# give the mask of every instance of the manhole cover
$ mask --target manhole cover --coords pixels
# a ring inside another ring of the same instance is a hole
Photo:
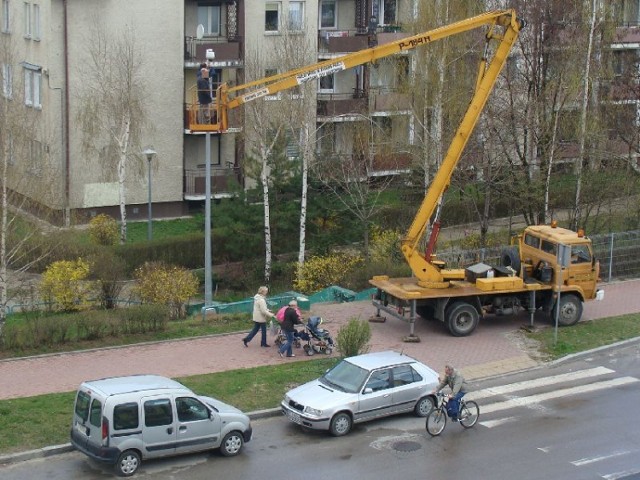
[[[393,447],[396,451],[403,452],[412,452],[421,449],[421,447],[420,443],[412,441],[401,441],[394,444]]]

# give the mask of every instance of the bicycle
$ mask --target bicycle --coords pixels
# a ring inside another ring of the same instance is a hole
[[[426,418],[425,427],[428,433],[433,436],[438,436],[445,428],[447,420],[447,411],[446,407],[447,403],[446,396],[443,392],[436,392],[436,406],[431,411]],[[465,429],[473,427],[478,421],[480,412],[477,403],[471,400],[467,401],[463,398],[459,401],[460,408],[458,416],[459,422]]]

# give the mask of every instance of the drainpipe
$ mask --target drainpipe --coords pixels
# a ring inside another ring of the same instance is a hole
[[[68,23],[67,0],[63,0],[63,41],[65,78],[64,82],[65,86],[64,95],[64,120],[62,128],[63,130],[62,135],[65,140],[64,163],[64,184],[64,210],[63,214],[65,227],[70,227],[70,172],[70,152],[69,129],[69,73],[68,50]]]

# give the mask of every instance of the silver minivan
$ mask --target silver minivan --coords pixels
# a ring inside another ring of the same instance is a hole
[[[71,442],[74,447],[95,460],[115,465],[116,472],[122,476],[130,476],[135,473],[143,459],[157,458],[218,448],[224,457],[237,455],[252,436],[252,429],[249,417],[236,408],[210,397],[197,395],[179,382],[157,375],[133,375],[82,382],[76,394],[71,432]]]

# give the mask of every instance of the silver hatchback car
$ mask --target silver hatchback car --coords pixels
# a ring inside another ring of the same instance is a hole
[[[434,405],[434,399],[430,393],[438,385],[438,374],[427,366],[406,355],[391,351],[384,351],[346,358],[329,370],[321,377],[289,391],[281,403],[282,412],[290,421],[310,429],[328,430],[334,436],[346,435],[354,424],[386,416],[412,411],[420,417],[426,417]]]

